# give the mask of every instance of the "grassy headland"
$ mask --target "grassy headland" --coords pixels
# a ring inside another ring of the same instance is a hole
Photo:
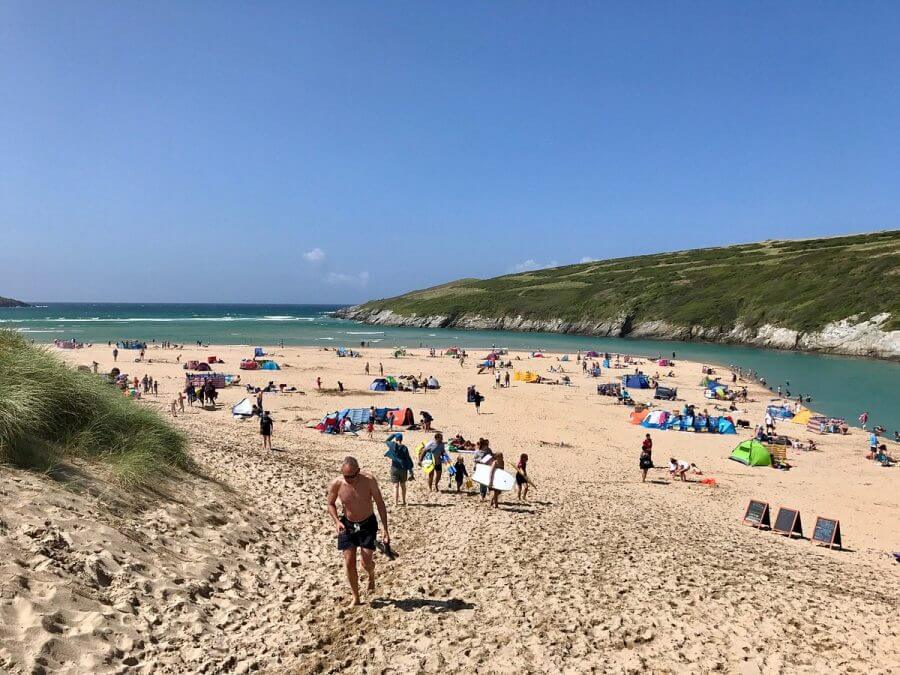
[[[155,412],[123,397],[121,392],[98,375],[72,370],[45,348],[32,345],[12,331],[0,330],[0,460],[24,468],[49,469],[70,456],[104,461],[122,482],[129,484],[150,484],[164,472],[173,467],[187,467],[190,463],[186,450],[186,439]]]
[[[0,308],[9,307],[30,307],[27,303],[17,300],[0,296]]]
[[[805,332],[819,330],[828,323],[856,316],[861,320],[886,312],[891,315],[881,330],[900,330],[900,230],[822,239],[775,241],[605,260],[507,275],[485,280],[466,279],[388,299],[369,302],[354,309],[357,315],[387,310],[404,317],[447,316],[443,325],[452,326],[459,316],[506,317],[574,322],[614,320],[626,316],[628,325],[659,320],[675,326],[729,329],[738,324],[751,328],[767,324]]]

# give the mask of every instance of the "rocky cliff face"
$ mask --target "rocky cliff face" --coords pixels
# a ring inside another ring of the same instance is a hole
[[[647,320],[634,323],[634,317],[624,314],[613,319],[589,320],[570,322],[559,319],[538,320],[521,317],[487,317],[475,314],[418,316],[404,316],[387,309],[374,310],[361,305],[340,310],[338,316],[370,324],[427,328],[455,328],[473,330],[502,330],[532,332],[548,332],[608,337],[627,337],[673,340],[700,340],[790,350],[819,352],[900,360],[900,331],[888,331],[883,328],[890,317],[886,312],[867,319],[849,317],[841,321],[827,324],[819,331],[804,332],[769,324],[750,328],[739,323],[731,327],[684,326],[674,325],[662,320]]]

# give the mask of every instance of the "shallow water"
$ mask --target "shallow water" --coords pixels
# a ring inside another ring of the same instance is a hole
[[[597,338],[541,333],[401,328],[363,325],[329,316],[338,306],[310,305],[148,304],[100,304],[46,303],[30,308],[0,309],[0,327],[19,331],[38,342],[72,338],[85,342],[107,342],[125,338],[192,343],[198,340],[214,344],[272,344],[358,347],[363,339],[377,346],[407,346],[432,345],[439,349],[455,345],[468,348],[506,347],[514,349],[562,351],[589,350],[630,353],[651,356],[677,357],[720,365],[736,364],[760,372],[774,389],[779,385],[793,393],[813,396],[811,407],[826,414],[844,417],[854,425],[861,410],[869,410],[871,423],[885,425],[891,433],[900,427],[900,396],[896,393],[900,375],[900,364],[876,360],[797,353],[727,345],[612,338]]]

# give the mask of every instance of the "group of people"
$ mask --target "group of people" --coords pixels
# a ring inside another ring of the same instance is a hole
[[[146,374],[145,374],[140,382],[143,393],[148,394],[152,393],[154,396],[158,395],[159,382]],[[135,376],[135,388],[138,389],[138,381]]]
[[[694,463],[672,457],[670,456],[668,470],[669,474],[672,479],[680,479],[682,481],[687,481],[686,477],[689,472],[698,475],[704,475],[699,467]],[[639,462],[639,466],[641,473],[642,482],[646,481],[647,475],[650,469],[654,467],[652,456],[653,440],[648,432],[642,442]]]

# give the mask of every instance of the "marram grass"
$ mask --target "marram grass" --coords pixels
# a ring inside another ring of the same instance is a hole
[[[107,464],[123,483],[134,485],[150,485],[170,468],[190,466],[185,437],[155,412],[132,401],[98,375],[77,371],[67,366],[46,348],[31,345],[15,332],[0,330],[0,461],[24,468],[48,470],[69,456],[99,460]]]

